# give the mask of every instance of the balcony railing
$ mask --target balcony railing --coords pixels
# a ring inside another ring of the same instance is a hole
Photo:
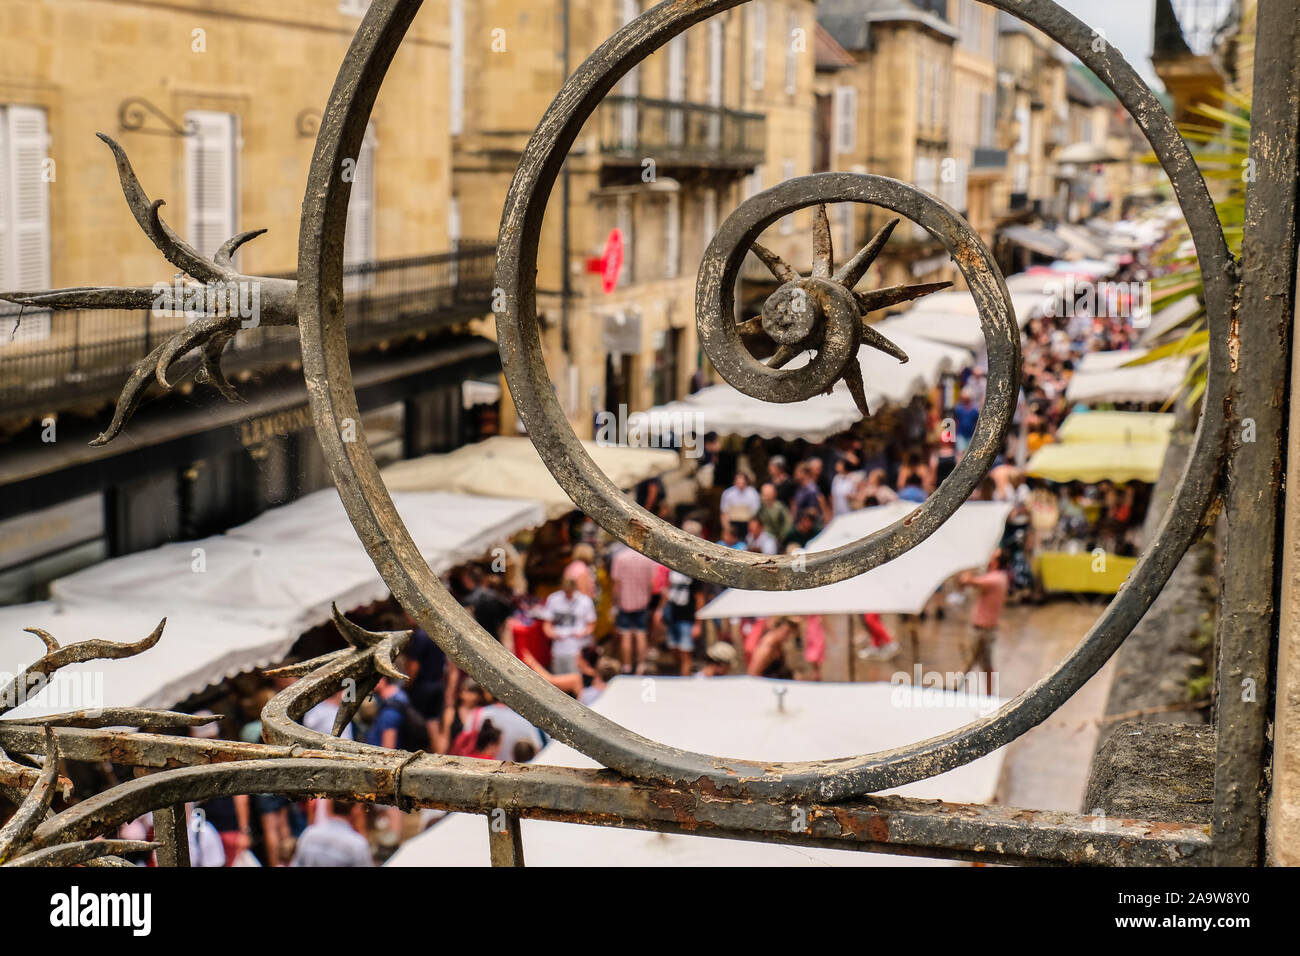
[[[973,150],[972,171],[1005,170],[1008,160],[1008,155],[1006,150],[982,147],[977,147]]]
[[[1233,0],[1171,0],[1168,6],[1157,4],[1154,43],[1154,51],[1157,58],[1190,54],[1201,56],[1209,54],[1213,51],[1216,41],[1233,23],[1236,17]]]
[[[601,151],[607,162],[639,165],[648,157],[660,165],[692,165],[739,169],[751,169],[763,162],[766,146],[766,120],[763,114],[738,111],[722,107],[630,96],[609,96],[600,110]]]
[[[181,313],[117,310],[22,311],[6,303],[0,305],[0,401],[8,414],[49,410],[115,395],[137,362],[188,322]],[[462,241],[455,252],[351,265],[345,268],[346,315],[349,343],[361,350],[377,341],[425,331],[439,331],[463,319],[489,311],[496,251],[493,243]],[[224,355],[223,366],[232,372],[271,366],[297,357],[299,350],[297,327],[256,327],[239,332]],[[274,278],[294,278],[292,272]]]

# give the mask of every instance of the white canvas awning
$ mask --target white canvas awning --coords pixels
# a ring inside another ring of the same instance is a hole
[[[116,707],[169,708],[209,686],[247,670],[269,666],[283,659],[298,636],[277,628],[189,611],[176,611],[174,605],[152,609],[116,604],[73,604],[39,603],[0,608],[0,686],[46,653],[40,640],[22,630],[33,626],[47,631],[65,646],[93,638],[133,644],[150,634],[165,615],[168,621],[158,644],[137,656],[122,660],[85,662],[62,669],[40,695],[5,716],[25,717],[84,709]]]
[[[751,397],[726,384],[709,386],[684,399],[629,417],[629,421],[639,418],[661,432],[680,428],[684,422],[694,422],[695,432],[794,440],[823,441],[854,426],[862,417],[845,385],[840,381],[829,395],[819,395],[795,404],[768,403]],[[887,405],[907,405],[913,397],[931,391],[945,373],[957,373],[974,362],[971,351],[900,333],[890,337],[910,358],[906,364],[874,348],[863,347],[859,352],[868,402],[873,411]],[[789,369],[808,364],[807,354],[790,361]]]
[[[272,511],[226,534],[188,542],[177,542],[104,562],[52,582],[51,594],[68,604],[124,603],[165,614],[174,609],[278,629],[292,638],[329,620],[332,603],[347,609],[387,598],[389,592],[347,520],[336,493],[331,488]],[[520,530],[543,522],[541,504],[524,499],[501,499],[449,494],[406,494],[394,499],[419,549],[438,574],[482,554]]]
[[[1187,295],[1173,303],[1162,308],[1153,314],[1148,325],[1139,336],[1140,343],[1145,346],[1153,345],[1166,335],[1204,309],[1196,295]]]
[[[573,510],[575,505],[549,472],[530,440],[525,437],[495,436],[484,441],[464,446],[450,453],[429,455],[397,463],[383,470],[384,483],[393,494],[404,491],[449,492],[467,496],[518,497],[541,503],[548,518],[557,518]],[[678,467],[681,461],[675,451],[659,448],[641,448],[585,441],[583,445],[598,467],[617,487],[627,490],[646,479],[664,474]]]
[[[969,292],[937,293],[922,299],[912,310],[877,323],[875,327],[883,334],[896,341],[898,337],[920,338],[961,348],[977,354],[987,349],[975,301]],[[1050,282],[1040,277],[1017,277],[1016,287],[1007,286],[1018,325],[1022,328],[1031,320],[1056,305],[1060,293],[1051,291]]]
[[[864,613],[919,613],[940,585],[957,572],[985,567],[1001,539],[1011,505],[997,502],[967,502],[929,538],[889,563],[848,580],[811,589],[767,592],[728,589],[699,611],[698,616],[705,619]],[[862,509],[834,519],[821,534],[809,542],[808,551],[828,550],[858,539],[907,517],[917,506],[903,502]]]
[[[841,684],[774,681],[751,677],[654,679],[654,705],[647,705],[642,679],[622,676],[613,681],[591,709],[641,734],[674,747],[757,761],[830,759],[897,747],[953,730],[987,713],[1001,701],[972,699],[942,691],[930,691],[920,700],[907,689],[880,683]],[[788,846],[532,820],[521,821],[524,856],[530,866],[841,866],[956,865],[940,861],[839,850]],[[452,814],[399,848],[388,866],[486,866],[489,862],[487,825],[480,815]],[[988,802],[994,796],[1005,750],[999,750],[961,768],[887,792],[964,803]],[[552,742],[532,761],[537,764],[591,768],[598,764],[558,742]],[[784,689],[783,709],[778,708],[777,688]]]
[[[1136,349],[1107,352],[1094,352],[1085,356],[1067,386],[1066,397],[1069,403],[1090,404],[1115,402],[1148,404],[1165,402],[1175,395],[1185,379],[1190,362],[1188,357],[1173,357],[1138,366],[1124,367],[1129,363],[1147,354],[1148,350]]]

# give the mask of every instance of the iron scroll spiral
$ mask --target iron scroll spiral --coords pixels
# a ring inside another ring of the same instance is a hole
[[[645,739],[589,710],[535,675],[491,637],[450,597],[421,556],[395,509],[364,441],[343,441],[345,421],[359,419],[343,322],[342,243],[350,186],[337,172],[360,148],[375,96],[421,0],[374,0],[349,50],[322,120],[304,204],[300,238],[298,303],[305,375],[319,439],[351,521],[393,594],[460,666],[521,715],[603,765],[633,778],[757,798],[843,800],[930,777],[984,756],[1047,718],[1104,664],[1154,600],[1199,530],[1220,479],[1218,461],[1226,430],[1223,407],[1229,379],[1227,347],[1234,268],[1205,183],[1167,113],[1129,65],[1081,22],[1049,0],[982,0],[1040,29],[1088,65],[1133,115],[1172,183],[1194,237],[1205,281],[1211,343],[1205,409],[1186,470],[1155,541],[1095,626],[1055,670],[997,712],[953,732],[886,752],[827,761],[759,764],[682,751]],[[654,6],[606,41],[565,83],[524,151],[506,202],[500,236],[497,283],[505,292],[505,309],[497,314],[501,358],[520,413],[544,461],[575,502],[619,538],[689,575],[748,588],[811,586],[855,574],[889,559],[931,531],[965,496],[955,497],[974,469],[950,477],[937,503],[916,513],[908,530],[895,528],[851,546],[856,552],[828,552],[796,582],[790,582],[779,560],[735,553],[724,563],[696,539],[654,524],[649,515],[628,504],[588,459],[556,405],[541,356],[535,310],[535,265],[543,212],[564,159],[586,118],[627,71],[693,24],[746,2],[741,0],[674,1]],[[941,237],[971,280],[992,356],[990,395],[1014,395],[1018,346],[999,339],[1013,328],[1001,278],[959,220],[944,221],[951,211],[917,193],[856,177],[834,176],[788,183],[771,201],[807,206],[818,198],[893,203]],[[981,417],[973,457],[986,464],[1001,427]],[[747,233],[767,212],[745,227],[733,215],[721,229]],[[725,243],[728,258],[742,245],[739,239]]]

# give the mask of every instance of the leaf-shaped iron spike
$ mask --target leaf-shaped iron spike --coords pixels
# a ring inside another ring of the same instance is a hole
[[[106,429],[88,444],[97,447],[106,445],[119,435],[127,422],[141,403],[148,389],[155,379],[157,358],[161,355],[167,343],[165,342],[158,346],[136,365],[119,395],[112,420]]]
[[[218,266],[231,272],[236,272],[233,262],[233,256],[238,249],[249,241],[262,235],[269,231],[265,228],[244,232],[227,240],[215,253],[213,260]]]
[[[813,226],[813,255],[812,278],[831,278],[833,271],[833,246],[830,225],[825,204],[819,204],[814,211]]]
[[[768,360],[766,364],[769,368],[776,369],[782,368],[802,352],[807,350],[793,345],[783,344],[778,347],[776,351]]]
[[[166,377],[167,370],[174,361],[202,343],[206,342],[214,335],[234,334],[239,328],[242,321],[239,316],[217,316],[196,320],[168,339],[164,344],[154,363],[156,381],[166,390],[172,387]]]
[[[27,725],[74,728],[94,728],[125,726],[170,729],[195,727],[219,721],[222,715],[194,715],[171,711],[161,711],[138,708],[109,708],[96,711],[78,711],[31,718],[12,718],[0,719],[0,725]]]
[[[45,730],[45,759],[40,778],[10,819],[0,830],[0,863],[7,861],[13,854],[15,850],[25,844],[44,817],[52,799],[58,768],[58,754],[57,741],[53,730],[47,726]]]
[[[60,647],[49,652],[15,677],[0,690],[0,715],[15,708],[21,696],[12,692],[13,688],[19,686],[30,686],[30,678],[34,675],[48,677],[60,669],[71,664],[97,660],[113,660],[131,657],[150,649],[158,643],[166,624],[165,617],[151,634],[133,644],[94,639]]]
[[[168,620],[164,617],[150,634],[136,642],[116,642],[99,639],[92,639],[61,647],[44,658],[44,662],[56,669],[72,663],[80,663],[92,660],[117,660],[135,656],[154,647],[159,642]]]
[[[350,699],[345,695],[339,706],[331,733],[335,737],[339,736],[343,730],[352,720],[364,701],[374,692],[380,678],[378,674],[373,673],[357,681],[354,698]]]
[[[25,632],[36,635],[42,642],[46,648],[47,654],[56,651],[60,648],[59,642],[47,631],[43,629],[34,627],[23,628]]]
[[[82,865],[106,857],[119,857],[126,854],[153,851],[162,845],[157,842],[111,839],[82,841],[46,847],[21,856],[4,865],[11,867],[61,867]]]
[[[331,615],[334,622],[340,633],[348,643],[357,648],[374,648],[387,638],[401,637],[404,643],[412,635],[413,631],[403,631],[371,632],[350,621],[339,609],[336,604],[332,604]]]
[[[305,676],[319,668],[327,665],[350,653],[348,649],[341,649],[311,659],[263,671],[264,676],[272,678],[295,678]]]
[[[36,292],[0,292],[0,299],[35,308],[58,310],[85,309],[152,309],[157,296],[153,288],[135,287],[122,288],[112,287],[78,287]]]
[[[895,358],[905,365],[910,359],[906,352],[873,327],[863,322],[862,327],[862,342]]]
[[[883,228],[855,255],[834,274],[833,279],[851,291],[866,273],[887,242],[895,228],[901,220],[895,217]]]
[[[908,285],[898,285],[870,291],[853,293],[861,311],[865,314],[874,311],[919,298],[952,287],[952,282],[933,283]]]
[[[161,199],[151,201],[140,184],[125,152],[117,142],[105,134],[97,133],[98,137],[109,146],[115,157],[121,185],[126,200],[138,224],[167,260],[190,276],[203,282],[217,281],[228,275],[177,234],[161,220],[158,210],[165,203]]]
[[[870,411],[866,396],[862,373],[858,360],[854,358],[845,366],[842,377],[857,407],[864,417],[870,417]]]
[[[226,346],[234,338],[234,333],[224,334],[212,336],[202,347],[202,363],[195,374],[196,381],[214,388],[225,400],[233,402],[245,402],[243,398],[229,381],[220,365],[220,358]]]
[[[409,678],[398,669],[395,658],[410,638],[411,632],[392,633],[375,646],[373,658],[376,670],[382,674],[398,681],[405,681]]]
[[[765,247],[757,243],[753,243],[750,250],[756,255],[767,269],[781,282],[787,282],[797,280],[802,276],[778,255]]]

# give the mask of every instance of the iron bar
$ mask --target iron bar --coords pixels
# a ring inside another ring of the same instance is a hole
[[[1222,412],[1231,422],[1224,510],[1224,549],[1216,623],[1215,714],[1216,745],[1214,803],[1215,861],[1220,865],[1253,865],[1262,862],[1264,795],[1277,623],[1279,517],[1281,510],[1292,325],[1295,315],[1298,177],[1300,173],[1300,27],[1294,3],[1284,0],[1263,0],[1259,3],[1250,154],[1255,178],[1247,182],[1240,305],[1231,333],[1232,384]]]

